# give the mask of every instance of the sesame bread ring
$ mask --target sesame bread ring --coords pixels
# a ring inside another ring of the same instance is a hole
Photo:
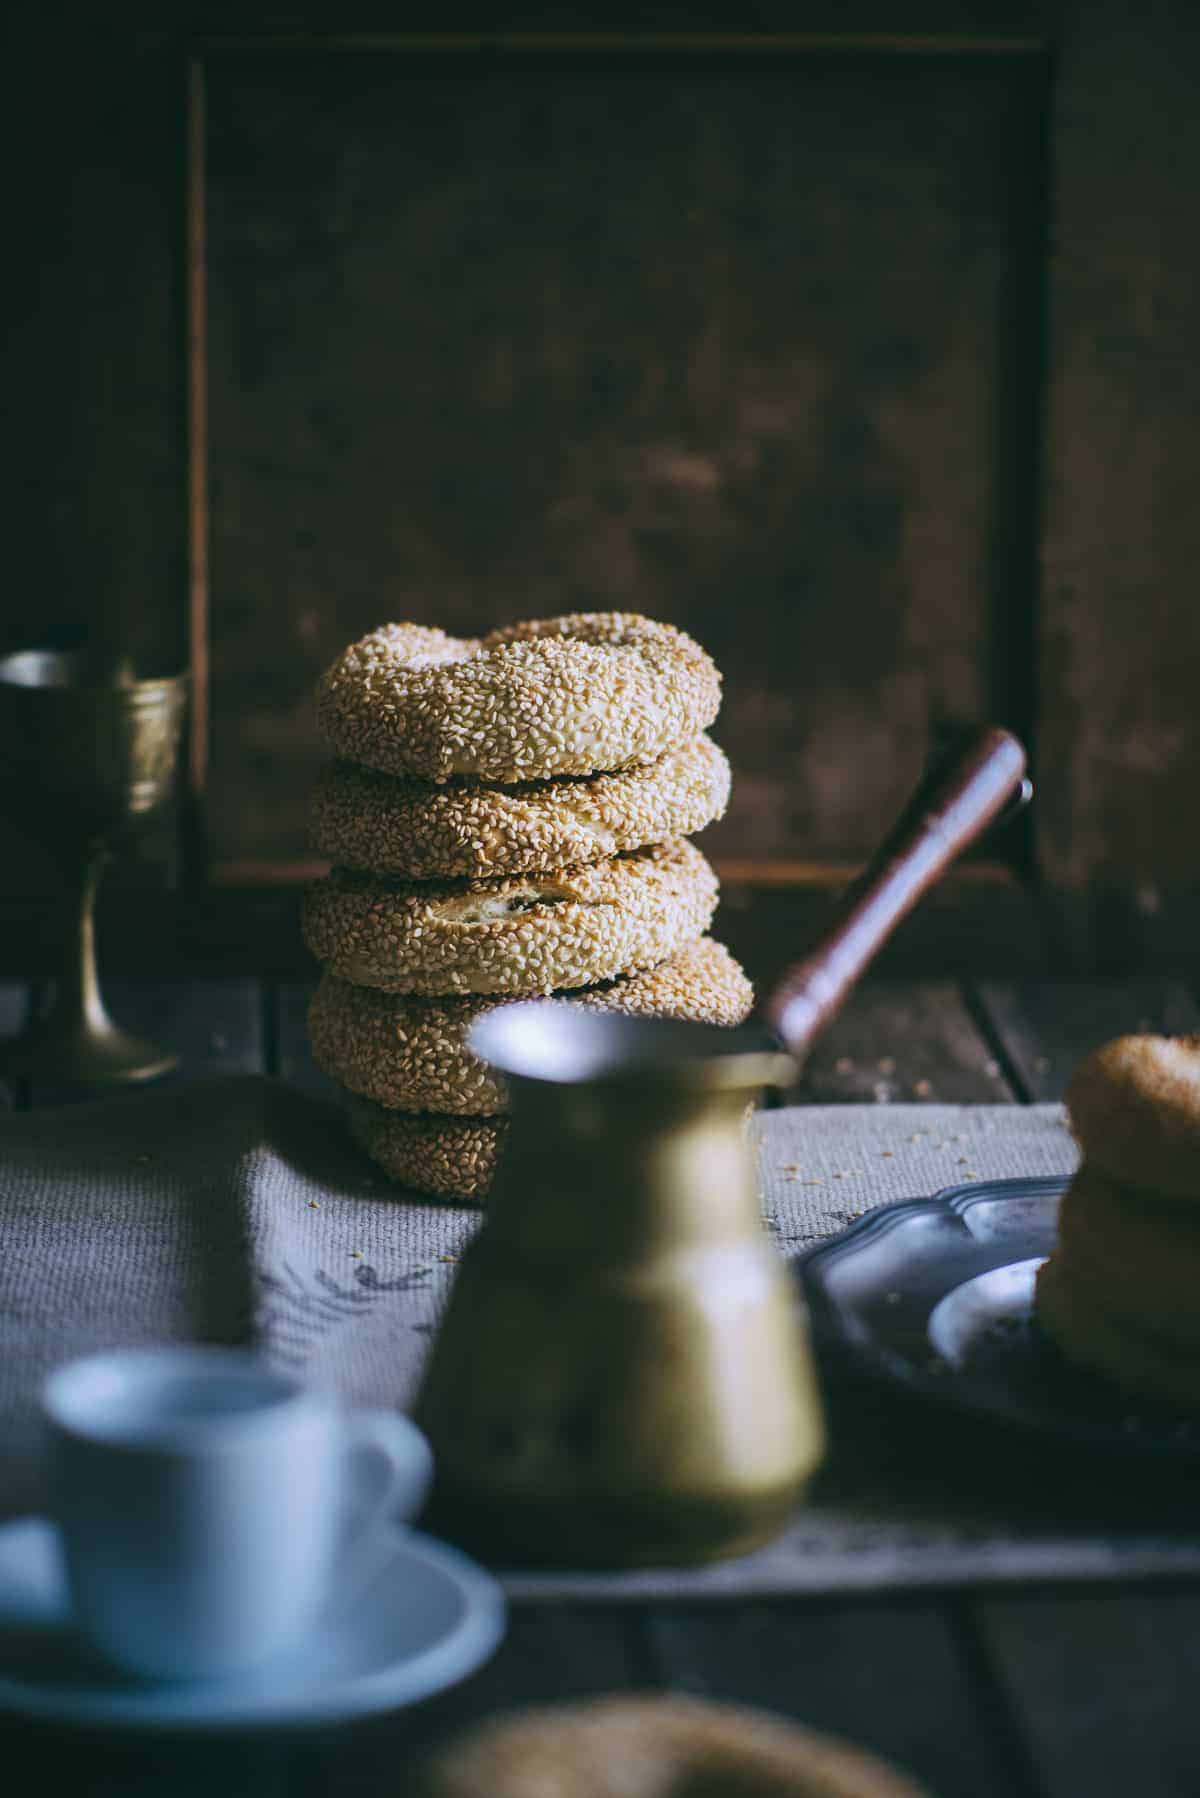
[[[652,763],[611,773],[503,787],[456,781],[441,785],[390,776],[346,762],[333,762],[320,776],[313,798],[310,828],[314,847],[340,865],[417,879],[480,878],[569,867],[700,830],[726,811],[731,776],[724,753],[703,733],[666,752]]]
[[[711,725],[720,705],[720,676],[708,655],[685,632],[634,614],[605,612],[523,622],[480,639],[457,639],[438,629],[403,623],[384,625],[348,647],[322,676],[317,689],[317,724],[335,756],[380,770],[440,782],[457,775],[506,783],[594,773],[649,762]]]
[[[1111,1178],[1180,1198],[1200,1201],[1200,1036],[1169,1037],[1141,1035],[1114,1039],[1086,1058],[1073,1074],[1065,1096],[1072,1127],[1088,1161]]]
[[[357,986],[327,972],[313,996],[308,1015],[310,1041],[316,1063],[340,1085],[392,1110],[492,1116],[509,1109],[502,1084],[486,1065],[465,1049],[465,1034],[473,1021],[494,1008],[495,1001],[476,997],[414,998]],[[568,995],[574,1002],[633,1015],[665,1016],[722,1025],[739,1025],[749,1014],[754,994],[743,970],[723,946],[704,938],[655,968]]]
[[[1104,1376],[1125,1391],[1158,1402],[1194,1410],[1200,1407],[1200,1355],[1137,1327],[1112,1313],[1053,1256],[1038,1271],[1034,1310],[1044,1330],[1069,1362]]]
[[[585,986],[662,962],[706,931],[717,901],[717,879],[704,857],[687,841],[677,840],[581,867],[538,876],[439,884],[406,883],[340,870],[311,886],[304,901],[303,924],[307,946],[328,969],[357,984],[413,994],[483,993],[532,995]]]
[[[1055,1257],[1064,1272],[1081,1290],[1095,1295],[1117,1317],[1200,1352],[1200,1211],[1143,1189],[1117,1184],[1086,1165],[1076,1175],[1060,1207]]]
[[[478,1202],[489,1188],[508,1125],[500,1119],[413,1114],[387,1110],[353,1094],[347,1099],[347,1115],[351,1134],[367,1155],[392,1179],[411,1190],[446,1199]]]
[[[685,1794],[723,1794],[725,1798],[924,1798],[923,1788],[872,1754],[769,1713],[694,1697],[619,1696],[514,1712],[483,1721],[436,1750],[418,1771],[413,1798],[582,1798],[685,1798]]]

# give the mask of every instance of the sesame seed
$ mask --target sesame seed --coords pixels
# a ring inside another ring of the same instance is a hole
[[[388,775],[344,761],[331,763],[320,776],[313,797],[310,823],[314,846],[338,865],[421,880],[552,871],[697,831],[725,812],[730,786],[729,766],[722,752],[704,735],[694,736],[647,765],[598,774],[586,780],[503,787],[439,786],[429,782]]]
[[[720,676],[701,648],[676,628],[628,614],[595,613],[522,623],[476,641],[411,623],[387,625],[344,650],[318,684],[319,731],[338,758],[320,777],[311,815],[314,844],[335,866],[306,896],[303,933],[326,971],[309,1010],[314,1058],[344,1089],[352,1133],[387,1176],[414,1189],[449,1198],[479,1198],[486,1191],[506,1131],[504,1086],[463,1046],[472,1019],[509,997],[560,992],[603,1009],[734,1024],[747,1016],[753,995],[742,971],[722,947],[703,939],[716,899],[716,877],[687,837],[726,809],[730,776],[724,754],[703,734],[720,704]]]
[[[502,1083],[466,1050],[465,1039],[472,1022],[494,1008],[496,1001],[476,996],[437,998],[409,997],[358,986],[326,972],[309,1005],[308,1023],[312,1051],[319,1066],[341,1085],[392,1110],[475,1116],[497,1115],[508,1108]],[[749,1015],[754,993],[743,971],[724,947],[705,937],[654,968],[614,980],[610,985],[571,993],[572,1002],[629,1015],[667,1016],[720,1025],[737,1025]]]
[[[533,895],[524,883],[504,880],[417,888],[339,869],[308,888],[302,923],[308,947],[333,971],[357,984],[413,994],[480,993],[526,994],[580,988],[661,962],[704,933],[717,901],[717,879],[704,857],[686,840],[679,839],[544,878]],[[423,942],[413,938],[413,927],[423,919],[435,926]]]
[[[317,689],[318,726],[336,755],[380,770],[440,782],[461,774],[499,782],[594,773],[597,740],[601,739],[612,768],[642,764],[711,723],[720,703],[720,678],[710,659],[690,637],[671,626],[629,614],[601,612],[519,624],[480,640],[453,638],[439,630],[411,624],[389,624],[350,645],[326,672]]]

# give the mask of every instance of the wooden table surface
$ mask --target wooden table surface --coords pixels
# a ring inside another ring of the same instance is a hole
[[[616,1691],[681,1691],[752,1703],[853,1739],[904,1765],[941,1798],[1195,1798],[1200,1786],[1200,1587],[1143,1583],[1093,1589],[1048,1585],[999,1591],[956,1588],[910,1595],[657,1604],[537,1602],[513,1605],[507,1639],[492,1662],[452,1694],[398,1717],[286,1738],[124,1744],[13,1725],[0,1727],[0,1766],[31,1771],[51,1791],[270,1798],[277,1794],[400,1795],[415,1750],[460,1724],[502,1708]],[[807,1069],[802,1097],[826,1102],[895,1100],[1029,1102],[1060,1096],[1072,1066],[1090,1046],[1121,1031],[1200,1029],[1200,1006],[1184,984],[1161,979],[1066,982],[1040,979],[970,982],[881,981],[865,984],[820,1045]],[[124,1024],[167,1038],[185,1052],[183,1074],[263,1070],[306,1083],[319,1080],[306,1055],[302,1029],[307,983],[239,978],[108,982],[109,1006]],[[14,981],[0,987],[0,1034],[17,1028],[38,995]],[[8,1095],[18,1107],[72,1096],[40,1088]]]

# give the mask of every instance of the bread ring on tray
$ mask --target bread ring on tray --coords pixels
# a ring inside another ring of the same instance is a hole
[[[1054,1257],[1065,1276],[1084,1293],[1094,1294],[1115,1317],[1165,1335],[1200,1354],[1200,1207],[1193,1208],[1144,1189],[1115,1183],[1086,1164],[1077,1172],[1061,1204]]]
[[[1072,1127],[1087,1160],[1110,1178],[1179,1198],[1200,1201],[1200,1036],[1171,1037],[1136,1035],[1114,1039],[1087,1057],[1077,1068],[1067,1088],[1066,1101]]]
[[[1114,1313],[1090,1287],[1073,1278],[1068,1264],[1053,1256],[1042,1265],[1037,1274],[1035,1308],[1039,1322],[1067,1360],[1086,1370],[1098,1372],[1129,1393],[1170,1405],[1194,1409],[1200,1405],[1200,1349],[1188,1349],[1156,1330]]]
[[[414,1114],[385,1109],[357,1095],[346,1095],[347,1116],[351,1135],[364,1151],[391,1179],[408,1188],[442,1198],[469,1201],[481,1199],[490,1185],[507,1127],[507,1120],[482,1117],[453,1117],[426,1113]]]
[[[440,785],[387,775],[346,762],[333,762],[323,771],[314,792],[311,817],[312,845],[339,865],[417,879],[480,878],[569,867],[700,830],[725,812],[731,775],[724,753],[703,733],[687,740],[650,763],[612,773],[502,786],[456,781]]]
[[[489,1068],[466,1049],[464,1039],[471,1022],[494,1008],[496,1001],[478,997],[414,998],[357,986],[327,972],[314,994],[308,1013],[309,1038],[316,1063],[340,1085],[389,1109],[492,1117],[509,1109],[503,1086]],[[742,1023],[752,1009],[753,989],[740,966],[723,946],[705,937],[651,970],[620,977],[604,985],[562,995],[565,1000],[632,1015],[665,1016],[727,1026]]]
[[[506,783],[588,774],[649,762],[711,725],[720,705],[720,677],[711,659],[692,638],[674,627],[633,614],[607,612],[525,621],[479,639],[457,639],[439,629],[406,623],[386,624],[348,647],[322,676],[317,689],[317,724],[335,756],[379,770],[440,782],[457,775]]]
[[[717,902],[717,878],[701,853],[685,840],[675,840],[577,868],[540,875],[479,881],[417,884],[339,870],[308,888],[302,925],[308,947],[324,965],[347,980],[387,991],[431,995],[461,993],[532,995],[586,986],[662,962],[705,933]]]
[[[619,1696],[514,1712],[485,1720],[435,1751],[419,1770],[411,1798],[550,1798],[569,1793],[582,1798],[683,1798],[690,1792],[738,1798],[924,1798],[924,1791],[897,1769],[862,1750],[769,1713],[691,1697]]]

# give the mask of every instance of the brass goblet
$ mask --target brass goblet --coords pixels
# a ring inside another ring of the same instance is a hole
[[[6,1072],[87,1084],[143,1080],[168,1071],[179,1061],[174,1053],[117,1027],[106,1012],[97,977],[93,904],[105,865],[137,828],[166,802],[173,787],[189,677],[137,680],[120,668],[97,666],[81,654],[35,648],[0,657],[0,806],[30,838],[50,850],[68,886],[71,915],[64,942],[56,996],[50,1010],[22,1039],[5,1047],[1,1061]]]

